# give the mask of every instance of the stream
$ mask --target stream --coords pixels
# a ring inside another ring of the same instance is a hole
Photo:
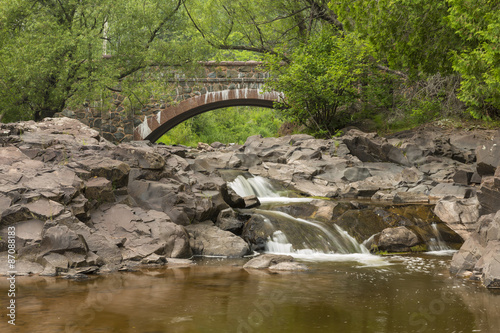
[[[414,332],[495,332],[500,326],[500,293],[450,276],[448,269],[453,252],[443,239],[436,225],[431,225],[429,230],[434,233],[428,245],[430,251],[417,254],[382,256],[371,254],[366,247],[338,225],[330,225],[317,220],[300,218],[278,210],[269,210],[264,205],[252,211],[264,216],[274,231],[265,244],[265,252],[291,255],[309,267],[309,271],[273,273],[267,270],[242,269],[248,259],[195,258],[193,265],[146,268],[136,272],[120,272],[103,276],[91,276],[88,280],[77,281],[60,278],[34,276],[17,278],[17,327],[19,332],[136,332],[147,333],[170,332]],[[263,204],[311,202],[310,198],[289,198],[277,193],[265,179],[258,177],[251,179],[237,177],[230,185],[240,195],[256,195]],[[0,332],[9,331],[6,316],[1,315]],[[8,282],[4,278],[0,282],[0,293],[7,294]]]

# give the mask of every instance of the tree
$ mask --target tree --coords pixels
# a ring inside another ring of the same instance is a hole
[[[182,0],[126,0],[122,1],[102,0],[19,0],[0,2],[0,111],[7,121],[32,118],[39,120],[63,110],[70,101],[81,102],[86,99],[92,100],[102,98],[103,92],[116,91],[130,94],[140,81],[133,77],[140,70],[149,66],[183,62],[192,56],[194,47],[187,43],[179,43],[182,28],[180,11]]]
[[[449,6],[446,0],[332,0],[329,7],[339,15],[339,19],[348,31],[354,31],[371,44],[376,52],[376,56],[379,61],[386,64],[389,69],[407,74],[413,78],[419,78],[438,73],[445,74],[452,72],[451,52],[462,49],[464,43],[449,26],[447,17]]]
[[[461,0],[447,0],[451,6],[449,20],[451,25],[462,39],[468,42],[469,47],[455,51],[453,59],[453,68],[462,75],[462,80],[459,97],[468,105],[473,116],[477,118],[487,118],[500,116],[500,5],[498,1],[486,0],[469,1]]]
[[[257,0],[253,1],[233,0],[211,0],[205,1],[187,0],[184,5],[189,18],[200,34],[209,45],[224,52],[219,52],[226,57],[237,57],[242,51],[246,51],[245,56],[250,57],[254,54],[276,54],[275,48],[292,48],[307,41],[309,36],[321,30],[323,26],[334,26],[338,29],[342,30],[342,24],[337,20],[337,16],[328,7],[328,0],[281,0],[271,1]]]
[[[327,135],[332,136],[335,130],[344,126],[346,120],[349,116],[348,108],[360,98],[362,82],[369,77],[371,50],[355,33],[337,34],[326,29],[319,34],[311,37],[308,42],[300,46],[289,55],[290,63],[285,65],[277,55],[268,57],[269,68],[272,74],[271,80],[266,84],[267,88],[282,92],[284,97],[278,104],[284,114],[292,120],[305,125],[316,135]]]

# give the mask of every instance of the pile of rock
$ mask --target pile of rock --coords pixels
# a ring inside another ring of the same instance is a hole
[[[342,137],[321,141],[307,135],[294,135],[276,138],[249,137],[244,145],[202,144],[196,149],[179,146],[152,145],[146,142],[123,143],[117,146],[100,137],[99,133],[72,119],[58,118],[43,121],[0,124],[0,251],[7,250],[7,227],[16,226],[16,248],[18,255],[18,272],[50,274],[102,272],[130,268],[142,263],[164,264],[173,258],[189,258],[193,255],[241,257],[251,253],[250,240],[242,238],[251,215],[236,212],[233,208],[246,208],[260,204],[255,197],[241,198],[226,185],[237,173],[230,177],[229,169],[266,177],[304,195],[334,198],[363,199],[397,205],[412,204],[436,204],[435,213],[440,219],[437,223],[448,226],[468,242],[454,258],[453,270],[459,272],[469,271],[478,276],[489,286],[497,286],[496,246],[499,240],[496,233],[496,212],[500,207],[499,137],[492,131],[461,132],[439,128],[432,128],[400,133],[387,139],[351,128]],[[390,250],[412,247],[416,240],[405,221],[388,222],[377,238],[377,245]],[[333,207],[318,205],[314,211],[315,218],[332,220]],[[378,219],[390,221],[392,213],[379,211]],[[366,235],[358,231],[359,238]]]

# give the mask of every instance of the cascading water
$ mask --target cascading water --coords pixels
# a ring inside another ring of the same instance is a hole
[[[254,211],[264,216],[269,220],[272,225],[274,232],[269,238],[266,245],[266,252],[275,253],[284,253],[294,255],[307,255],[354,254],[370,254],[366,247],[360,244],[344,230],[335,224],[331,226],[315,221],[297,218],[280,211],[264,210],[259,209]],[[280,196],[273,188],[271,184],[264,178],[259,176],[248,179],[240,175],[234,181],[229,183],[231,187],[238,195],[243,196],[254,195],[258,197],[261,203],[272,202],[305,202],[313,200],[309,198],[289,198]]]
[[[288,203],[289,202],[309,202],[313,200],[309,198],[295,198],[283,197],[278,194],[274,189],[270,183],[263,177],[257,176],[250,178],[246,178],[240,175],[235,178],[233,182],[228,183],[231,188],[239,195],[243,197],[254,195],[258,197],[261,203],[276,202]]]
[[[450,251],[452,250],[446,243],[443,239],[437,227],[437,223],[432,223],[431,225],[435,238],[432,238],[428,245],[429,249],[432,251]]]
[[[325,254],[332,253],[340,254],[357,253],[370,253],[367,249],[337,225],[330,227],[319,222],[294,217],[288,214],[277,211],[255,210],[260,214],[268,218],[276,231],[269,239],[266,250],[269,252],[288,253],[292,254],[295,253],[321,253]]]

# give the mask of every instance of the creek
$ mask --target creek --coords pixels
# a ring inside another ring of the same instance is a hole
[[[309,271],[273,273],[267,270],[242,269],[243,264],[249,259],[195,258],[193,265],[148,268],[135,272],[120,272],[79,281],[50,277],[18,277],[16,302],[20,332],[140,332],[147,333],[166,332],[439,332],[494,332],[500,325],[500,294],[450,276],[448,269],[452,252],[435,225],[429,225],[429,252],[403,255],[381,256],[371,254],[363,244],[337,224],[329,224],[318,220],[293,216],[287,212],[276,210],[276,206],[304,204],[311,202],[311,198],[289,198],[275,191],[269,182],[259,176],[249,179],[237,177],[230,185],[240,195],[257,195],[263,205],[251,212],[264,216],[273,230],[265,245],[264,252],[291,255],[309,267]],[[0,293],[7,295],[7,280],[0,281]],[[5,317],[1,317],[0,331],[4,332],[8,329]]]

